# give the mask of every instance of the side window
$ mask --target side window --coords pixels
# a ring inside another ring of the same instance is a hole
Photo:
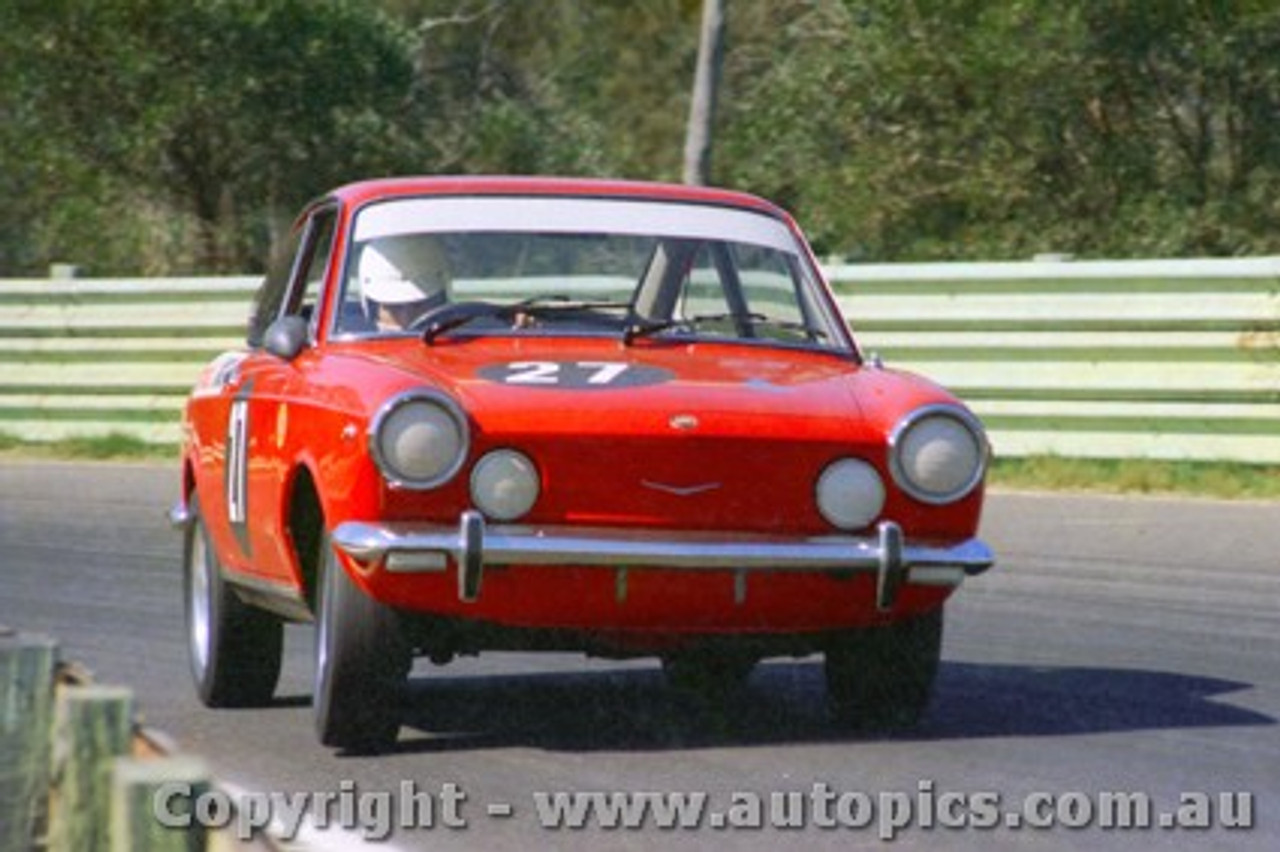
[[[312,216],[307,231],[305,242],[292,276],[293,285],[290,289],[288,302],[283,312],[287,314],[299,314],[309,319],[314,334],[318,320],[318,308],[322,293],[323,284],[333,250],[336,216],[336,210],[331,208],[319,211]]]

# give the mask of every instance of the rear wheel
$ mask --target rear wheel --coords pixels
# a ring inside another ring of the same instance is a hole
[[[279,678],[282,657],[283,627],[280,618],[242,602],[223,577],[222,565],[212,547],[199,510],[198,500],[193,493],[190,504],[191,519],[184,536],[184,609],[189,661],[198,696],[203,703],[212,707],[244,707],[265,705],[270,702]]]
[[[825,651],[825,670],[829,703],[836,721],[862,728],[889,729],[911,727],[919,721],[928,705],[939,665],[943,624],[943,609],[939,608],[931,613],[887,626],[871,628],[844,635]]]
[[[315,650],[315,683],[313,704],[317,734],[323,745],[361,752],[383,751],[394,744],[399,729],[404,691],[413,653],[403,634],[398,614],[362,591],[347,574],[327,536],[322,543]]]

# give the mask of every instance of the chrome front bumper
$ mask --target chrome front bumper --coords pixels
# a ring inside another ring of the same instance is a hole
[[[390,573],[446,572],[451,560],[458,565],[459,598],[466,601],[477,600],[485,566],[530,565],[599,566],[619,571],[619,596],[625,595],[625,570],[632,568],[661,568],[692,571],[736,571],[739,602],[744,599],[748,573],[798,571],[843,574],[870,573],[877,577],[877,606],[884,611],[892,607],[903,584],[956,586],[968,575],[980,574],[995,562],[991,550],[976,537],[948,547],[907,544],[897,523],[881,521],[874,537],[838,535],[807,537],[669,531],[653,532],[632,529],[554,526],[488,525],[477,511],[466,511],[456,527],[401,523],[347,522],[339,525],[331,534],[334,545],[360,563],[380,563]]]

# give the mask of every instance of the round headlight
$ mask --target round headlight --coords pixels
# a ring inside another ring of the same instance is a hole
[[[949,406],[929,406],[911,413],[898,425],[891,439],[891,471],[897,484],[915,499],[934,505],[953,502],[965,496],[976,487],[985,473],[987,450],[981,424],[965,410]]]
[[[485,515],[494,520],[505,521],[514,520],[524,515],[532,508],[540,493],[540,481],[536,468],[530,459],[518,452],[511,450],[496,450],[485,455],[474,467],[471,478],[471,492],[473,502]]]
[[[877,471],[869,464],[861,460],[846,458],[831,463],[822,472],[816,486],[817,505],[822,516],[835,527],[844,530],[855,530],[865,527],[878,516],[883,508],[885,497],[884,485]]]
[[[440,395],[418,391],[398,396],[385,405],[376,417],[371,433],[372,454],[390,484],[408,488],[425,489],[440,485],[454,476],[463,464],[468,450],[468,432],[464,415],[452,401]]]

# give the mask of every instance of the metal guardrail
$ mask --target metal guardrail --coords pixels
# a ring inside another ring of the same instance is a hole
[[[222,351],[242,345],[251,296],[260,280],[255,277],[168,279],[0,279],[0,433],[33,440],[123,434],[154,443],[177,443],[181,408],[201,366]]]
[[[1280,257],[1231,260],[1000,263],[840,266],[827,269],[862,344],[880,351],[888,364],[924,373],[959,393],[987,423],[998,456],[1049,454],[1069,457],[1221,460],[1280,465]]]
[[[1230,260],[853,265],[829,265],[826,271],[862,345],[881,354],[888,365],[921,372],[958,392],[989,425],[996,454],[1218,460],[1280,465],[1280,257]],[[256,277],[167,279],[0,279],[0,433],[40,440],[119,433],[158,443],[177,442],[179,410],[200,366],[220,351],[240,345]]]

